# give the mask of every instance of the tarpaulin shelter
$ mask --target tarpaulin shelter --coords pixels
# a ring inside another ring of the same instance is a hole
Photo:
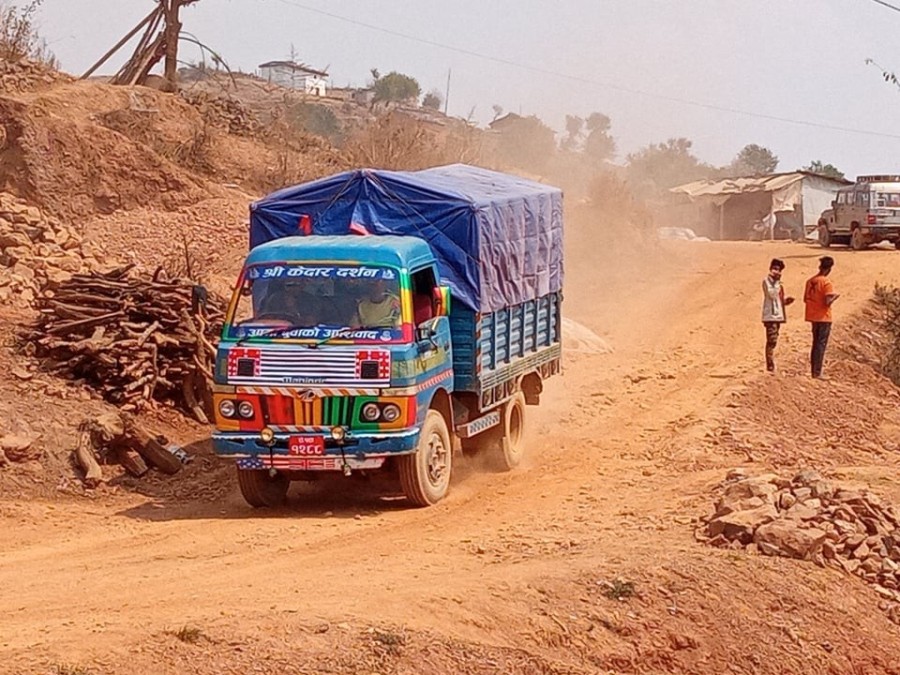
[[[454,300],[478,312],[490,312],[561,290],[563,274],[563,220],[562,193],[559,189],[522,178],[461,164],[457,164],[413,172],[400,172],[365,169],[346,172],[277,191],[251,205],[250,248],[281,237],[299,235],[301,223],[311,224],[313,234],[334,235],[349,234],[362,228],[373,235],[390,234],[418,236],[430,244],[444,281],[451,287]]]
[[[851,182],[802,170],[796,172],[715,180],[700,180],[671,188],[670,193],[685,196],[696,208],[694,216],[699,222],[691,223],[698,234],[719,239],[746,239],[754,220],[762,219],[773,227],[776,222],[783,223],[789,228],[804,232],[815,227],[823,210],[829,208],[837,190]]]

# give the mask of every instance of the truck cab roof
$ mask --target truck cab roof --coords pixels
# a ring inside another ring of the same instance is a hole
[[[434,262],[433,252],[425,241],[416,237],[391,235],[359,235],[329,236],[312,235],[279,238],[258,246],[251,250],[246,260],[246,265],[278,262],[315,261],[385,265],[412,270]]]

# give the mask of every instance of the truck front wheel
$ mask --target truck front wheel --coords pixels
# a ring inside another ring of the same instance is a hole
[[[821,247],[825,248],[829,248],[832,243],[832,237],[830,232],[828,229],[827,224],[823,223],[820,223],[818,231],[819,238],[818,240]]]
[[[421,429],[418,447],[416,453],[399,457],[399,472],[402,489],[408,500],[416,506],[432,506],[445,497],[449,488],[452,464],[452,449],[449,432],[443,416],[435,410],[429,410]]]
[[[853,250],[859,251],[864,249],[867,247],[868,243],[865,236],[859,228],[856,228],[851,235],[850,245]]]
[[[276,507],[284,503],[291,482],[283,473],[277,473],[272,477],[268,470],[248,469],[237,468],[237,473],[240,490],[246,502],[253,507]]]

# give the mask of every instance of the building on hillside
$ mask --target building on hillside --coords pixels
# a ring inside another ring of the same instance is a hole
[[[326,96],[328,72],[313,69],[308,66],[290,61],[271,61],[259,65],[260,76],[268,82],[316,96]]]
[[[736,240],[789,238],[798,239],[815,230],[822,211],[830,207],[837,190],[852,182],[804,171],[760,176],[731,178],[719,180],[701,180],[670,188],[673,200],[666,209],[665,224],[690,228],[698,235],[721,240]]]

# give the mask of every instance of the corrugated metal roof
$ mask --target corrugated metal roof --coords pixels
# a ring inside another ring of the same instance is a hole
[[[731,178],[716,180],[707,179],[695,181],[671,188],[670,192],[685,194],[691,197],[726,195],[760,192],[775,192],[807,177],[814,177],[833,181],[837,184],[844,185],[850,184],[850,181],[843,180],[809,172],[799,171],[788,173],[774,174],[762,176]]]

